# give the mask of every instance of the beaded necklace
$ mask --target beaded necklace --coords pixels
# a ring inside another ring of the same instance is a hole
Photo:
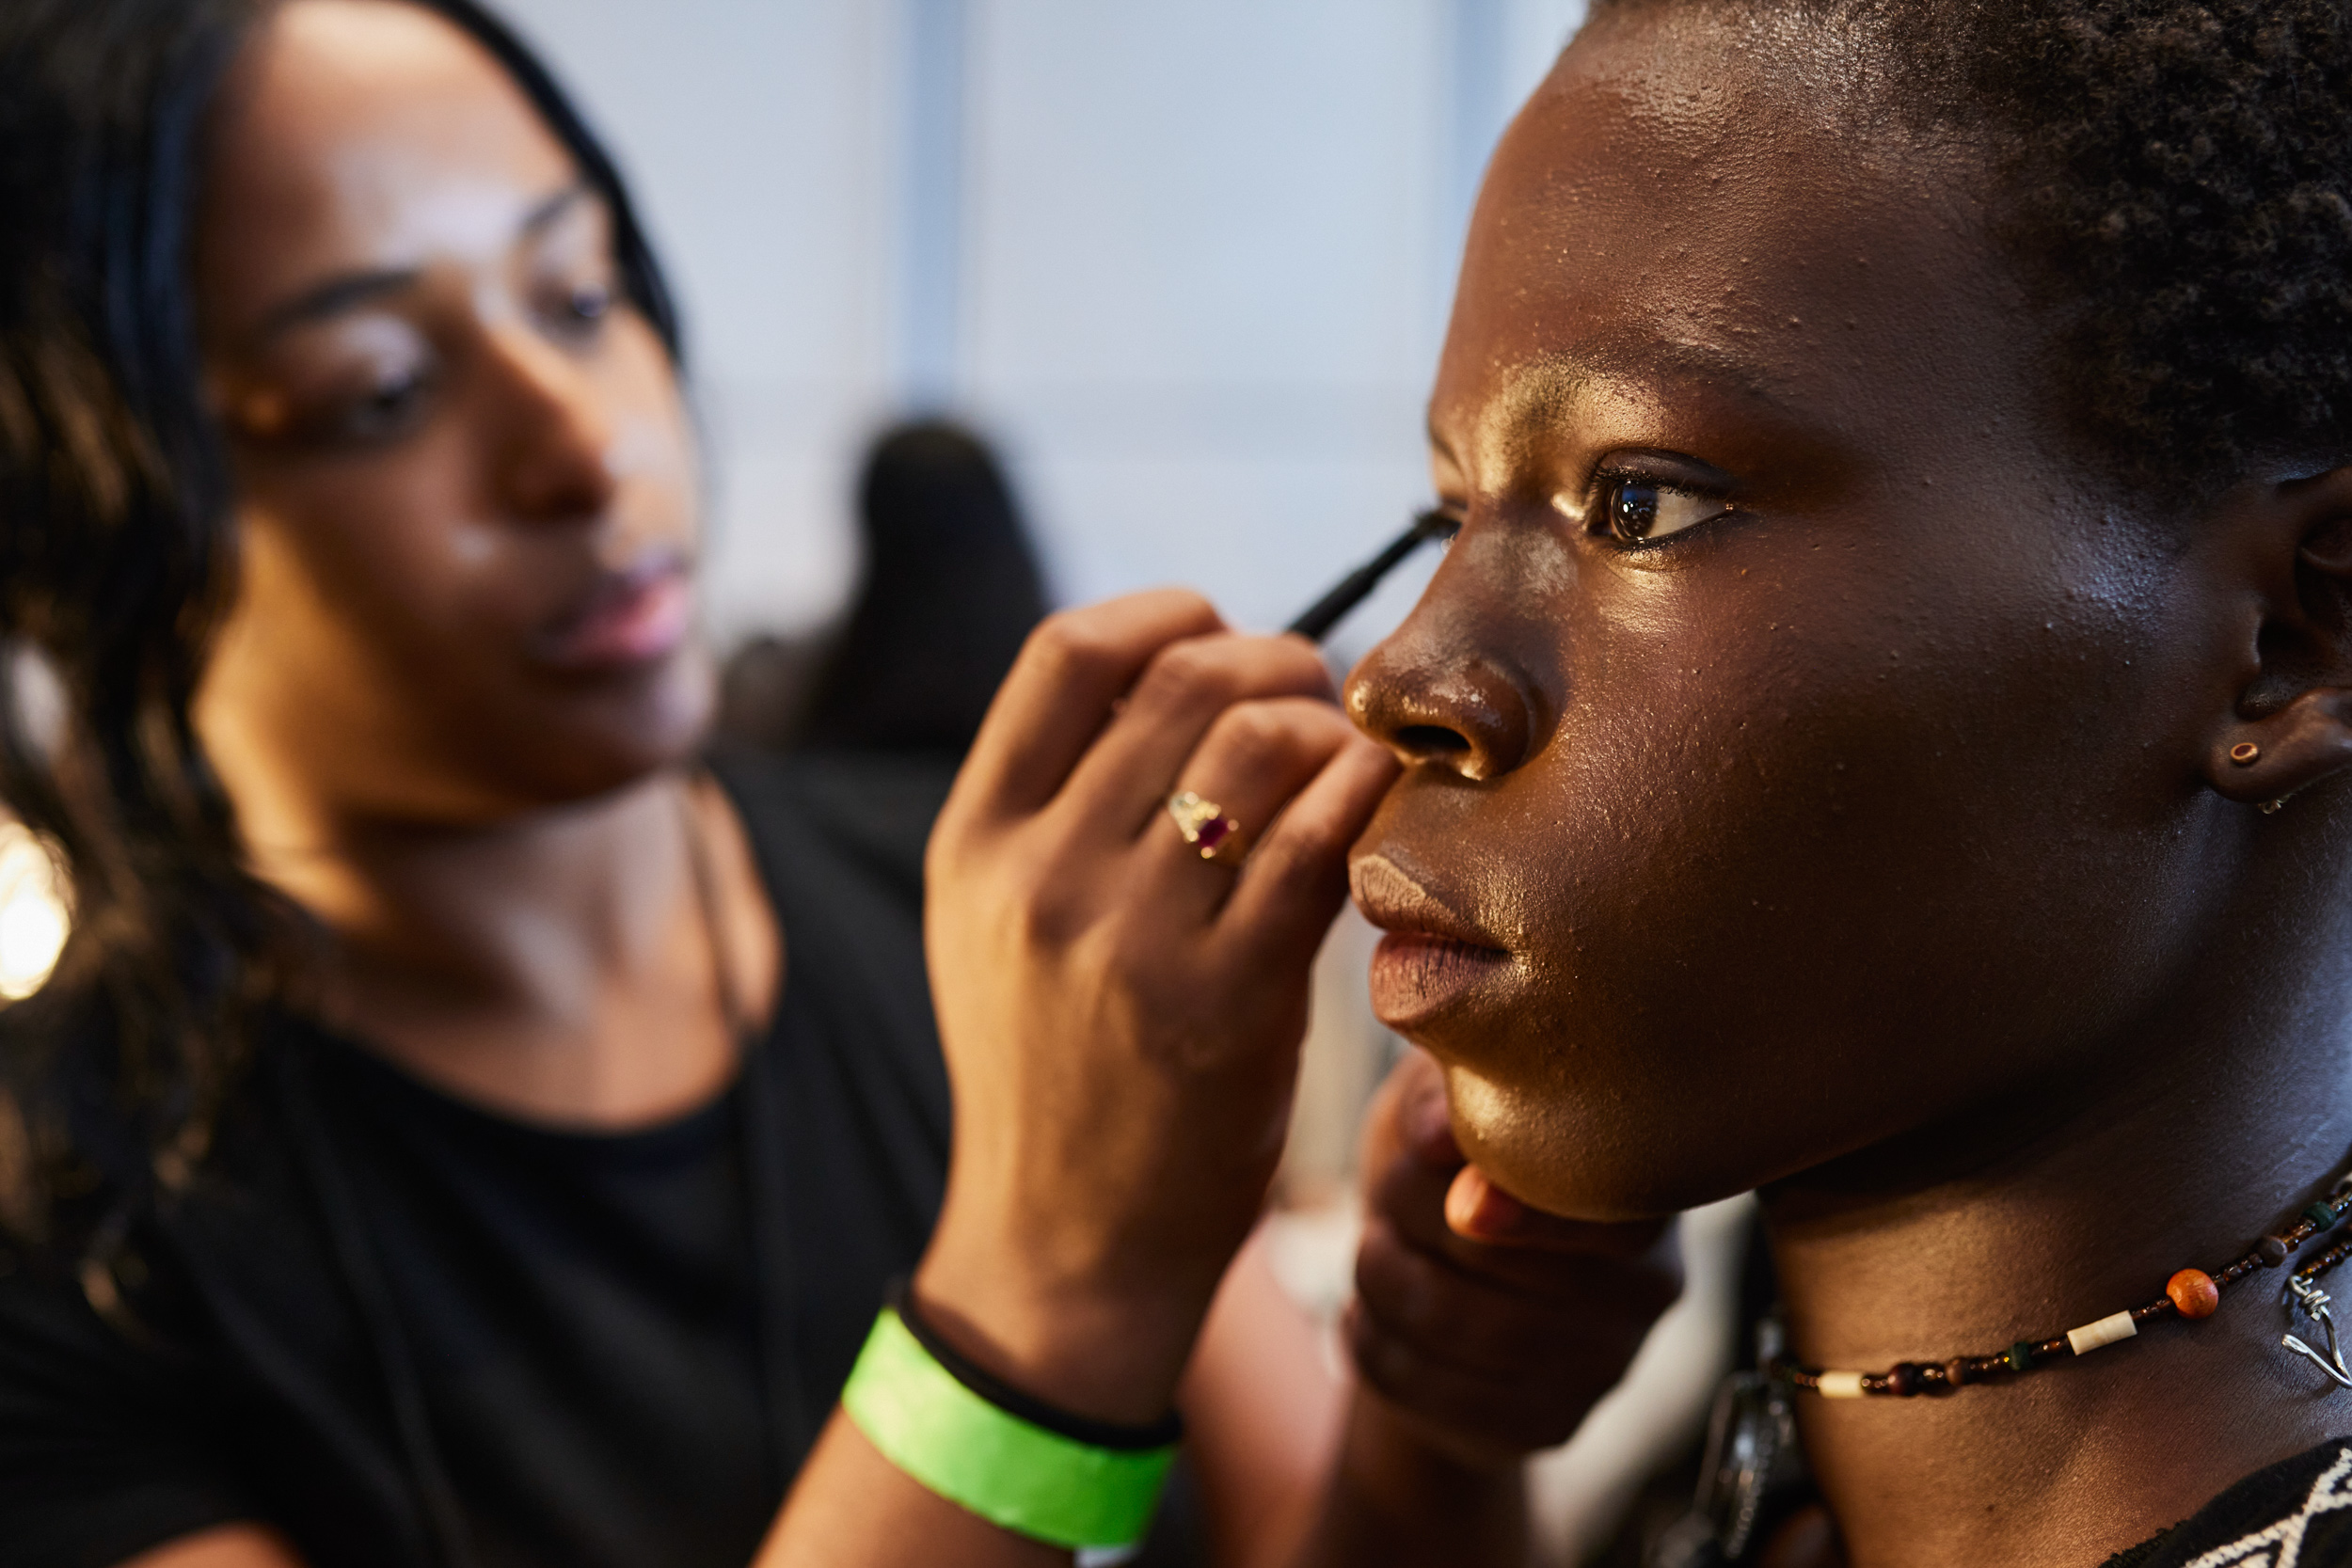
[[[2333,1228],[2352,1207],[2352,1172],[2338,1179],[2325,1199],[2309,1205],[2292,1227],[2262,1238],[2251,1250],[2215,1274],[2189,1266],[2171,1275],[2162,1296],[2042,1340],[2020,1340],[2002,1353],[1954,1356],[1940,1362],[1901,1362],[1881,1373],[1810,1368],[1775,1355],[1764,1369],[1771,1377],[1826,1398],[1906,1397],[1958,1387],[2046,1366],[2060,1354],[2078,1356],[2137,1335],[2140,1324],[2171,1315],[2197,1321],[2210,1316],[2219,1307],[2221,1293],[2258,1270],[2278,1267],[2305,1243]],[[2283,1347],[2314,1361],[2340,1385],[2352,1386],[2338,1349],[2328,1296],[2312,1286],[2314,1277],[2352,1256],[2351,1233],[2295,1272],[2287,1287],[2305,1312],[2327,1328],[2330,1354],[2326,1357],[2290,1335]]]

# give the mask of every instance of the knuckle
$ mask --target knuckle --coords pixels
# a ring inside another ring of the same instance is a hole
[[[1033,864],[1007,872],[1004,895],[1010,923],[1019,935],[1023,945],[1033,950],[1060,951],[1076,945],[1095,922],[1089,900],[1082,895],[1073,879],[1052,875],[1050,866]]]
[[[1197,622],[1219,625],[1219,618],[1213,601],[1196,590],[1180,586],[1154,590],[1148,597],[1166,606],[1175,615]]]
[[[1382,1323],[1395,1329],[1418,1332],[1425,1331],[1438,1316],[1442,1289],[1434,1269],[1391,1238],[1374,1243],[1369,1237],[1359,1255],[1357,1273],[1358,1289],[1369,1307],[1374,1307]]]
[[[1279,673],[1302,690],[1332,691],[1335,687],[1331,672],[1321,649],[1313,643],[1294,634],[1284,633],[1252,638],[1253,641],[1264,649],[1269,669]]]
[[[1299,733],[1312,740],[1319,750],[1332,752],[1343,750],[1357,738],[1353,724],[1335,705],[1315,697],[1295,697],[1286,700],[1285,705],[1295,715]]]
[[[1344,845],[1326,844],[1313,830],[1286,814],[1274,831],[1253,849],[1249,869],[1262,888],[1272,890],[1292,909],[1312,908],[1311,900],[1327,892],[1334,899],[1343,896],[1345,872],[1339,852]],[[1318,925],[1312,935],[1319,938],[1322,930]],[[1328,911],[1318,918],[1327,923]]]
[[[1227,710],[1216,721],[1203,749],[1222,772],[1230,769],[1236,778],[1254,778],[1284,767],[1298,748],[1294,727],[1268,704],[1244,703]]]
[[[1270,872],[1284,879],[1329,871],[1336,875],[1343,874],[1342,860],[1352,840],[1312,808],[1285,811],[1279,832],[1266,843],[1266,857]]]
[[[1358,1369],[1367,1381],[1383,1393],[1401,1400],[1409,1397],[1421,1367],[1421,1358],[1409,1346],[1373,1327],[1359,1334],[1351,1347]]]
[[[1232,676],[1217,639],[1195,638],[1172,643],[1154,656],[1136,687],[1136,701],[1152,705],[1183,708],[1206,701],[1222,702],[1232,688]]]
[[[1278,640],[1295,661],[1300,672],[1302,689],[1313,692],[1338,715],[1339,686],[1331,667],[1319,648],[1288,637]]]
[[[1050,677],[1094,673],[1114,663],[1118,652],[1083,611],[1063,611],[1048,617],[1029,635],[1023,657]]]

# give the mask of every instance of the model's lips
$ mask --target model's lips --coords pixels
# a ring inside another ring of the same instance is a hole
[[[1508,977],[1514,967],[1509,955],[1502,951],[1414,933],[1389,933],[1377,943],[1370,967],[1370,992],[1375,1012],[1384,1024],[1402,1033],[1427,1022],[1477,991]]]
[[[1355,901],[1369,921],[1386,932],[1375,950],[1369,974],[1375,1012],[1386,1025],[1403,1032],[1430,1020],[1479,990],[1504,982],[1516,969],[1511,953],[1385,854],[1372,854],[1353,862],[1350,870]]]
[[[686,563],[677,553],[666,550],[648,554],[624,571],[604,573],[534,641],[533,656],[540,664],[569,673],[600,673],[623,672],[664,659],[683,643],[691,628],[692,610],[691,586]]]

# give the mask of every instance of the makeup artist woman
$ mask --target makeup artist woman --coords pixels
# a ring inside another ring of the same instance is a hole
[[[737,1567],[752,1560],[896,1277],[920,1257],[943,1196],[950,1110],[920,943],[920,837],[946,781],[908,771],[699,760],[712,682],[691,617],[699,498],[671,307],[614,173],[539,66],[465,0],[13,0],[0,10],[0,580],[8,637],[41,653],[63,700],[10,664],[6,798],[70,859],[79,920],[58,976],[7,1015],[0,1132],[0,1560],[12,1568]],[[1668,1267],[1516,1255],[1507,1292],[1438,1215],[1459,1156],[1392,1117],[1375,1229],[1433,1312],[1359,1327],[1385,1392],[1386,1435],[1337,1461],[1338,1394],[1253,1256],[1230,1275],[1182,1397],[1210,1544],[1226,1561],[1279,1561],[1365,1455],[1406,1513],[1416,1478],[1508,1474],[1517,1451],[1565,1434],[1671,1290]],[[1344,730],[1305,644],[1215,637],[1158,681],[1172,770],[1230,702],[1256,697],[1274,777]],[[1581,1297],[1574,1354],[1448,1362],[1486,1315],[1520,1335]],[[1481,1488],[1498,1556],[1514,1533],[1508,1482]],[[1340,896],[1336,861],[1315,873],[1324,919]],[[1413,1325],[1438,1322],[1448,1340],[1419,1354]]]

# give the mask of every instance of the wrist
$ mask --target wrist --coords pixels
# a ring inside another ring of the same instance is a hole
[[[1351,1402],[1338,1462],[1332,1470],[1322,1511],[1317,1561],[1438,1561],[1454,1564],[1518,1564],[1529,1560],[1529,1517],[1522,1460],[1499,1465],[1469,1463],[1428,1440],[1418,1424],[1359,1384]]]
[[[959,1247],[943,1236],[928,1252],[909,1287],[915,1305],[932,1330],[964,1358],[1009,1386],[1078,1417],[1126,1426],[1146,1426],[1168,1416],[1208,1303],[1183,1290],[1125,1287],[1082,1278],[1057,1278],[1017,1264],[997,1248],[985,1253]]]
[[[876,1322],[841,1394],[841,1410],[877,1452],[915,1483],[1012,1534],[1062,1549],[1131,1555],[1147,1532],[1176,1452],[1174,1417],[1153,1431],[1109,1427],[1043,1405],[973,1367],[924,1325],[907,1294],[900,1290]]]
[[[1498,1488],[1517,1489],[1522,1481],[1526,1456],[1523,1452],[1467,1439],[1435,1425],[1359,1382],[1355,1386],[1343,1453],[1345,1465],[1361,1479],[1391,1495],[1455,1498]]]

